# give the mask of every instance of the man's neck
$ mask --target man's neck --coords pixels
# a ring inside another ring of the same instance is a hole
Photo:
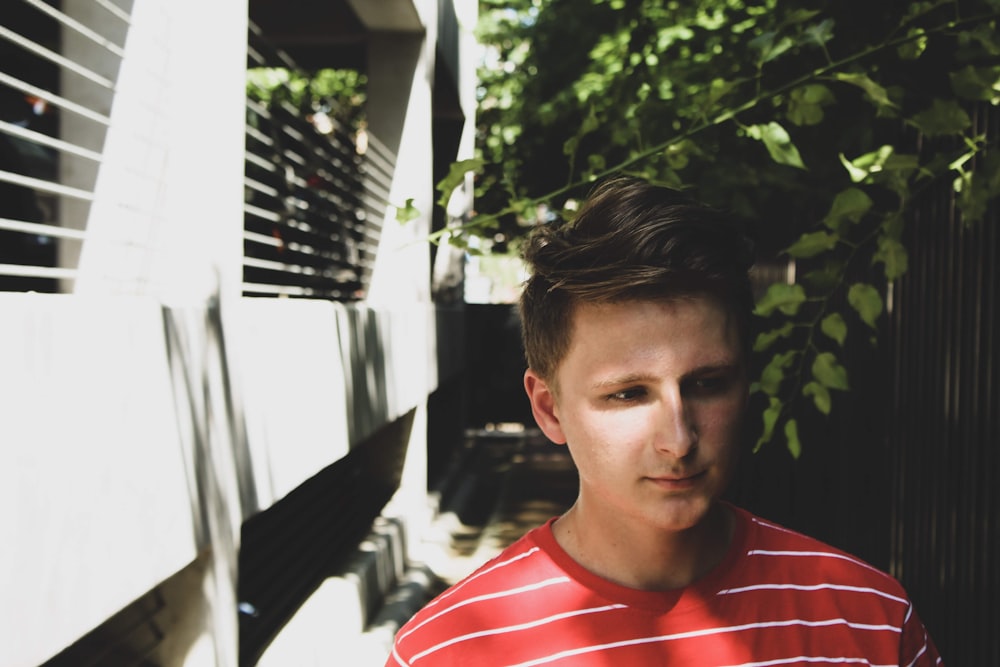
[[[735,531],[735,516],[727,506],[717,502],[699,524],[684,531],[651,531],[648,526],[636,527],[626,520],[609,522],[591,521],[586,510],[578,502],[554,524],[553,529],[556,540],[569,556],[587,570],[614,583],[641,590],[674,590],[686,587],[704,576],[725,559]]]

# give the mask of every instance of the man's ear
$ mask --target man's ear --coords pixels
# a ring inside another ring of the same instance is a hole
[[[529,399],[533,415],[538,425],[546,436],[553,442],[557,444],[566,444],[566,439],[556,412],[555,397],[553,392],[546,381],[529,368],[524,374],[524,386]]]

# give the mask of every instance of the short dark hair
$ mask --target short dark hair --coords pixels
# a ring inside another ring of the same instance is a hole
[[[619,176],[599,184],[571,222],[540,225],[528,236],[521,252],[531,273],[520,298],[522,337],[528,364],[542,378],[552,381],[556,368],[567,352],[571,331],[572,309],[577,302],[612,302],[632,300],[666,300],[705,296],[719,299],[736,318],[744,350],[748,350],[753,299],[748,271],[753,263],[753,246],[740,223],[731,216],[691,200],[680,192],[636,178]]]

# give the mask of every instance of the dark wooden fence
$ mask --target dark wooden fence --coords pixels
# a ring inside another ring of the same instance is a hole
[[[1000,210],[992,206],[982,221],[967,225],[956,210],[953,191],[946,186],[926,195],[908,222],[909,271],[894,287],[888,337],[892,372],[891,403],[889,407],[888,446],[891,459],[891,571],[908,587],[949,666],[1000,665],[1000,506],[1000,330],[997,313],[1000,303]],[[1000,135],[1000,114],[980,110],[974,117],[977,129],[995,142]]]

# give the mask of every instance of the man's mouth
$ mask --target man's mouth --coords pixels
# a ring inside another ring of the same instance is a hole
[[[683,490],[697,485],[706,475],[706,471],[700,471],[647,477],[649,480],[658,486],[667,490]]]

